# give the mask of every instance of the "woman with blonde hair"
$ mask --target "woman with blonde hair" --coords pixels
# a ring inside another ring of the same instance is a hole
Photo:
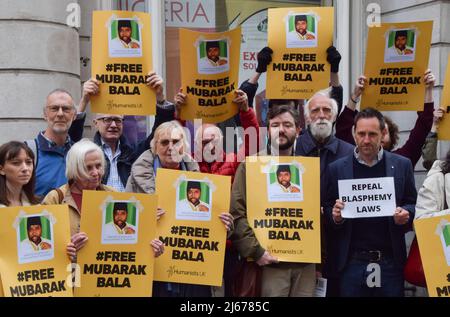
[[[132,166],[131,173],[126,186],[126,191],[132,192],[153,194],[156,190],[155,185],[157,170],[161,168],[198,172],[199,168],[198,163],[194,161],[190,155],[187,136],[183,128],[176,120],[162,123],[156,130],[153,138],[150,144],[150,149],[144,152],[136,161]],[[158,282],[154,282],[153,287],[153,296],[158,297],[195,297],[193,296],[207,297],[211,296],[211,286],[188,284]],[[233,221],[231,214],[223,212],[220,217],[228,232],[232,229]],[[158,207],[158,218],[162,216],[166,212]]]

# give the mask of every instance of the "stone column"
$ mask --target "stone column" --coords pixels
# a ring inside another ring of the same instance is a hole
[[[43,120],[43,108],[47,94],[55,88],[62,88],[68,90],[73,96],[77,104],[80,97],[80,55],[78,30],[66,25],[66,19],[69,14],[66,10],[67,4],[78,1],[72,0],[2,0],[0,4],[0,33],[2,37],[0,44],[1,57],[0,62],[0,144],[12,140],[22,140],[34,138],[39,131],[45,129],[46,124]]]

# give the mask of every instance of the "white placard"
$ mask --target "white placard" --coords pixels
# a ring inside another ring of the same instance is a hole
[[[382,178],[368,178],[362,179],[338,180],[339,196],[340,200],[344,201],[345,206],[342,212],[342,218],[365,218],[372,217],[393,216],[395,212],[396,207],[395,189],[393,177],[384,177]]]

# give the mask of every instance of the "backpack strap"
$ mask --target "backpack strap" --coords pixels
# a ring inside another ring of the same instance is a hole
[[[59,188],[55,188],[56,191],[58,195],[58,202],[60,205],[63,201],[64,197],[64,195],[61,189]]]

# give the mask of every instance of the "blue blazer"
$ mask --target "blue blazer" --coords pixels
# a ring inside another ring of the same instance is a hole
[[[401,207],[407,210],[410,214],[408,223],[404,225],[396,225],[392,216],[389,220],[389,229],[395,263],[400,267],[404,266],[406,259],[406,247],[404,234],[408,231],[411,230],[415,212],[415,206],[417,195],[412,165],[410,160],[399,155],[384,151],[386,170],[386,177],[394,177],[396,201],[397,206]],[[334,222],[332,216],[332,209],[336,201],[339,197],[338,190],[338,180],[349,179],[353,179],[353,161],[354,155],[351,154],[336,161],[329,165],[326,175],[326,196],[324,204],[324,209],[326,225],[334,229],[333,233],[336,243],[334,246],[338,250],[333,250],[332,254],[337,257],[333,261],[337,265],[336,270],[341,271],[347,264],[352,233],[352,219],[347,219],[339,225]]]

